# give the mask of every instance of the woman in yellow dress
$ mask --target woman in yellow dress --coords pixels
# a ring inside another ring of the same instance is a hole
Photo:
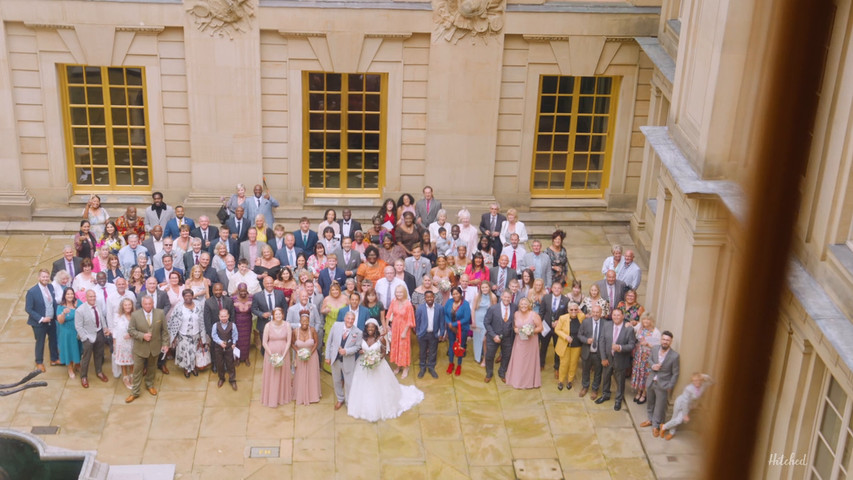
[[[348,304],[346,297],[341,294],[341,287],[337,282],[333,282],[329,290],[329,296],[325,297],[321,305],[320,314],[325,315],[324,346],[328,340],[328,337],[332,327],[337,320],[339,310]],[[323,368],[329,373],[331,373],[331,365],[324,363]]]

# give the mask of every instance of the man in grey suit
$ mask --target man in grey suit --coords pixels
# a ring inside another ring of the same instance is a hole
[[[517,278],[517,272],[509,267],[509,258],[505,255],[501,255],[499,259],[497,267],[490,269],[490,282],[492,285],[492,290],[496,292],[499,296],[509,285],[510,281]]]
[[[426,258],[421,256],[422,252],[421,244],[417,243],[413,246],[412,251],[413,255],[404,260],[404,270],[413,276],[417,288],[423,283],[423,277],[431,272],[431,262]]]
[[[254,222],[255,217],[260,214],[265,216],[265,224],[269,226],[275,223],[272,209],[279,206],[279,202],[270,196],[269,192],[264,193],[262,184],[256,184],[253,190],[254,196],[247,198],[245,202],[246,208],[246,215],[251,222]]]
[[[361,347],[362,331],[355,327],[355,313],[349,311],[342,322],[335,322],[330,331],[325,351],[325,362],[332,366],[332,375],[336,398],[335,410],[339,410],[347,398],[350,390],[358,352]]]
[[[610,399],[611,393],[611,378],[615,378],[617,389],[614,410],[619,411],[623,402],[626,373],[626,369],[631,365],[632,355],[636,340],[635,330],[630,326],[623,323],[623,312],[615,308],[612,312],[612,321],[605,322],[599,340],[599,350],[602,354],[602,364],[604,368],[602,396],[594,402],[600,404]]]
[[[109,380],[102,371],[106,341],[106,337],[109,333],[105,312],[97,304],[97,297],[94,290],[86,290],[86,303],[77,308],[75,315],[75,326],[78,337],[82,343],[83,348],[80,367],[81,383],[84,388],[89,388],[88,377],[89,362],[94,354],[95,371],[98,378],[105,383]]]
[[[202,248],[202,242],[200,238],[192,237],[190,241],[191,250],[185,253],[181,261],[188,278],[192,267],[200,263],[200,257],[203,251]]]
[[[657,438],[660,434],[660,425],[664,422],[668,401],[668,392],[674,388],[678,380],[680,369],[680,355],[671,348],[673,334],[669,331],[664,331],[661,336],[660,344],[652,348],[650,357],[651,369],[646,381],[647,409],[648,419],[639,425],[642,427],[653,426],[652,434]]]
[[[514,327],[513,318],[517,307],[511,303],[512,295],[508,289],[501,294],[501,301],[489,307],[484,318],[484,322],[486,330],[486,347],[485,362],[486,374],[483,382],[488,383],[492,380],[496,353],[499,346],[501,351],[501,360],[498,375],[505,384],[505,376],[510,360],[514,335]]]
[[[581,343],[582,377],[582,388],[579,393],[579,397],[584,397],[590,388],[590,369],[592,369],[594,374],[591,387],[592,389],[591,399],[596,400],[600,386],[602,370],[601,353],[598,348],[601,332],[605,322],[601,318],[602,311],[600,305],[595,304],[591,308],[590,316],[581,324],[577,335]]]
[[[499,236],[503,224],[506,220],[506,217],[500,213],[500,205],[496,202],[492,202],[489,207],[490,212],[482,215],[479,227],[480,234],[490,238],[492,247],[495,251],[495,257],[500,256],[503,246]]]
[[[599,288],[601,297],[608,301],[611,308],[611,312],[615,310],[618,305],[624,298],[624,294],[627,288],[624,282],[617,280],[615,271],[610,270],[605,274],[605,279],[597,281],[595,284]]]
[[[415,209],[416,223],[425,229],[436,220],[437,214],[440,209],[442,209],[442,203],[433,197],[433,190],[431,186],[425,186],[423,189],[424,198],[416,202]]]
[[[176,216],[173,208],[163,202],[163,195],[160,191],[152,193],[153,203],[145,209],[144,220],[146,232],[150,232],[155,225],[160,225],[164,230],[168,222]]]
[[[335,251],[338,262],[338,267],[343,270],[346,278],[355,278],[357,270],[362,261],[360,252],[352,250],[352,240],[348,237],[343,237],[341,241],[341,248]]]
[[[542,252],[542,243],[538,240],[532,240],[531,245],[532,251],[525,254],[518,270],[530,269],[533,273],[535,279],[543,279],[545,285],[550,285],[552,272],[550,260],[547,254]]]

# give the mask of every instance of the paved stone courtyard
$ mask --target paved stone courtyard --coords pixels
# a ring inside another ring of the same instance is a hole
[[[670,442],[652,438],[648,428],[638,434],[635,424],[643,421],[641,408],[627,401],[631,411],[614,412],[612,401],[599,405],[577,395],[578,389],[559,392],[550,369],[543,372],[543,387],[536,390],[515,390],[499,382],[483,384],[483,369],[466,358],[461,377],[447,376],[439,364],[440,378],[417,380],[413,374],[402,382],[416,385],[425,392],[425,401],[396,420],[373,424],[347,417],[345,408],[335,412],[329,375],[323,375],[323,401],[310,407],[290,405],[272,409],[260,405],[261,368],[252,349],[252,366],[237,368],[238,392],[216,386],[216,377],[205,372],[187,380],[181,374],[156,375],[157,398],[144,393],[134,404],[124,404],[128,391],[116,378],[105,384],[95,378],[88,390],[81,388],[79,379],[69,380],[65,367],[51,367],[38,379],[47,381],[49,386],[0,399],[0,426],[29,431],[34,426],[59,425],[59,434],[40,437],[49,445],[97,452],[97,460],[114,465],[175,463],[177,479],[397,478],[484,479],[523,478],[638,479],[651,478],[695,478],[697,458],[688,431]],[[68,239],[63,236],[16,235],[0,237],[0,384],[15,381],[33,368],[33,337],[24,312],[24,291],[35,283],[37,271],[58,258]],[[569,228],[565,244],[574,271],[586,287],[600,278],[600,266],[612,243],[631,244],[625,227],[578,226]],[[250,447],[279,447],[278,458],[249,458]]]

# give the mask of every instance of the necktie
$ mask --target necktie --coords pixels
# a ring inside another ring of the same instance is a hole
[[[179,227],[183,225],[183,219],[178,219],[178,225]]]
[[[512,269],[516,269],[517,267],[517,254],[515,250],[513,250],[512,258],[510,266]]]
[[[241,220],[237,220],[236,223],[236,229],[238,237],[239,238],[241,234]]]
[[[66,261],[67,267],[68,268],[66,268],[72,278],[75,276],[73,261]]]
[[[257,207],[260,207],[260,197],[256,197],[257,205]]]
[[[350,256],[350,252],[346,251],[345,250],[344,255],[345,265],[348,265],[349,263]]]
[[[294,250],[290,250],[289,253],[289,265],[294,266],[295,266]]]
[[[614,297],[614,289],[612,285],[611,284],[608,288],[608,292],[609,298],[611,305],[615,306],[614,303],[615,298]]]
[[[151,326],[151,315],[150,313],[146,313],[145,315],[147,323],[148,323],[149,327]]]
[[[503,306],[503,320],[505,323],[508,319],[508,310],[509,310],[508,306]]]
[[[390,305],[391,299],[391,282],[388,282],[388,285],[386,291],[386,303],[389,305],[385,305],[387,309]]]
[[[218,300],[219,310],[222,310],[223,308],[222,300],[221,296]]]
[[[206,245],[207,239],[207,233],[208,232],[204,231],[202,233],[203,244],[204,242]]]
[[[106,303],[107,297],[107,291],[105,287],[103,290],[105,303]]]
[[[426,203],[426,208],[427,214],[429,214],[430,208],[430,200],[427,200]]]
[[[496,218],[493,214],[493,216],[491,216],[490,225],[490,231],[494,231],[496,227]]]
[[[132,265],[135,266],[137,262],[137,258],[136,249],[134,248],[131,249],[133,257],[132,260]]]
[[[597,351],[598,339],[598,326],[599,322],[597,321],[593,321],[593,344],[591,345],[591,349],[592,353]]]
[[[303,246],[307,246],[307,234],[305,233],[304,232],[302,236],[303,238]]]
[[[349,329],[346,329],[344,333],[343,338],[345,339],[347,338],[350,331]]]
[[[498,290],[499,294],[502,293],[505,288],[506,273],[505,269],[501,269],[499,270],[498,281]]]
[[[194,264],[197,265],[198,265],[199,256],[196,252],[194,255]]]
[[[272,294],[268,292],[267,295],[268,299],[268,303],[269,311],[272,312],[273,310],[273,303]]]
[[[96,307],[92,307],[94,313],[95,319],[96,329],[99,330],[100,330],[101,326],[100,325],[99,315]]]
[[[559,297],[555,297],[553,303],[553,305],[552,312],[556,313],[559,307]]]

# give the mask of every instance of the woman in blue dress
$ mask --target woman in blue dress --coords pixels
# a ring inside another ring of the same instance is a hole
[[[62,293],[61,300],[56,308],[58,339],[58,345],[60,357],[60,362],[68,367],[68,374],[71,379],[75,379],[75,371],[79,366],[81,358],[81,345],[77,335],[74,318],[76,309],[78,303],[73,289],[69,287],[64,289]]]
[[[485,333],[486,331],[484,321],[486,313],[489,307],[497,302],[497,296],[492,292],[488,282],[484,282],[480,284],[478,293],[473,301],[474,321],[472,322],[474,358],[481,366],[485,367],[484,358]]]
[[[467,341],[471,323],[471,309],[469,304],[465,299],[461,288],[457,286],[451,289],[451,297],[444,306],[445,316],[447,325],[449,366],[446,373],[450,374],[454,372],[454,356],[456,360],[455,376],[461,375],[461,365],[464,354],[458,357],[454,351],[454,346],[461,327],[461,346],[464,350],[467,345]]]

